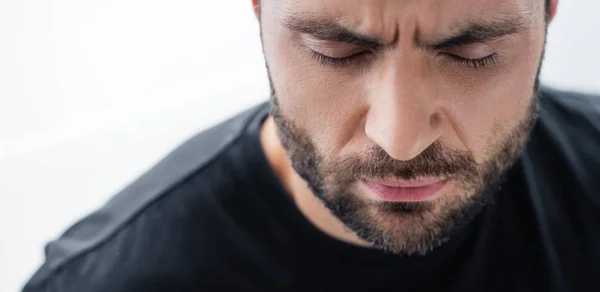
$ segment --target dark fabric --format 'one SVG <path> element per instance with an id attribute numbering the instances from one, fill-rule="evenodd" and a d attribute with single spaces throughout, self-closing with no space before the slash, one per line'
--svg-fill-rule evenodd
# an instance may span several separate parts
<path id="1" fill-rule="evenodd" d="M 347 244 L 327 236 L 306 220 L 281 186 L 267 162 L 259 141 L 259 126 L 268 113 L 268 104 L 260 105 L 192 138 L 96 212 L 83 219 L 46 247 L 46 261 L 25 286 L 23 292 L 59 291 L 64 292 L 100 291 L 118 292 L 179 291 L 600 291 L 600 97 L 557 91 L 543 88 L 540 117 L 525 151 L 509 174 L 494 204 L 489 205 L 465 230 L 439 249 L 424 257 L 401 257 Z"/>

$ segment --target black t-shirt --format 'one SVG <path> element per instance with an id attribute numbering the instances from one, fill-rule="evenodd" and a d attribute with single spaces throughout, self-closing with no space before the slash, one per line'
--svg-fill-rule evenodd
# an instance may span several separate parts
<path id="1" fill-rule="evenodd" d="M 463 231 L 441 247 L 423 257 L 409 257 L 386 254 L 378 250 L 350 245 L 330 237 L 311 224 L 301 213 L 275 176 L 267 161 L 259 140 L 259 128 L 268 113 L 268 104 L 257 106 L 192 138 L 97 211 L 74 225 L 46 248 L 46 261 L 24 288 L 25 292 L 45 291 L 68 292 L 101 291 L 117 292 L 184 291 L 600 291 L 600 97 L 555 91 L 546 88 L 542 91 L 540 118 L 519 161 L 509 172 L 506 180 L 494 203 L 489 205 Z"/>

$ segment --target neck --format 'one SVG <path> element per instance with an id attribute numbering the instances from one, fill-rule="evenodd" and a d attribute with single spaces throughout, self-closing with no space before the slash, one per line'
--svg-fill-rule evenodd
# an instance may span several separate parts
<path id="1" fill-rule="evenodd" d="M 319 229 L 330 236 L 342 241 L 352 244 L 362 246 L 369 246 L 370 244 L 360 239 L 337 219 L 312 192 L 305 181 L 301 178 L 293 168 L 284 148 L 281 144 L 273 118 L 269 116 L 262 125 L 260 137 L 262 146 L 270 165 L 284 188 L 292 198 L 298 208 L 309 221 Z"/>

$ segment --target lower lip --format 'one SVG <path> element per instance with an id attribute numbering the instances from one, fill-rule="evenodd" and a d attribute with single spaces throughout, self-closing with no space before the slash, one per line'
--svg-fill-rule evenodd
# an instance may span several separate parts
<path id="1" fill-rule="evenodd" d="M 430 185 L 415 187 L 393 187 L 370 181 L 362 180 L 363 185 L 376 194 L 382 200 L 394 202 L 420 202 L 429 200 L 433 197 L 446 186 L 448 180 L 444 180 Z"/>

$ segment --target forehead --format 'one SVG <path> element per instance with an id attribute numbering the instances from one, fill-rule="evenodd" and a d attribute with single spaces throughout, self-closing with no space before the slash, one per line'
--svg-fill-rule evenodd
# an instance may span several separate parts
<path id="1" fill-rule="evenodd" d="M 267 0 L 275 5 L 275 17 L 282 21 L 291 18 L 324 19 L 334 19 L 346 27 L 371 35 L 378 35 L 385 39 L 391 39 L 401 31 L 411 30 L 417 32 L 425 37 L 432 36 L 441 31 L 451 31 L 461 27 L 469 22 L 508 17 L 525 21 L 530 20 L 540 7 L 536 3 L 543 0 L 326 0 Z"/>

